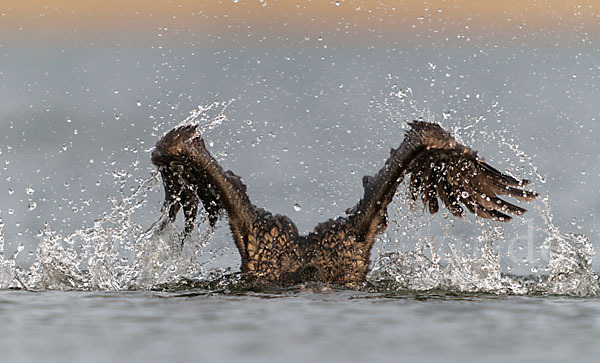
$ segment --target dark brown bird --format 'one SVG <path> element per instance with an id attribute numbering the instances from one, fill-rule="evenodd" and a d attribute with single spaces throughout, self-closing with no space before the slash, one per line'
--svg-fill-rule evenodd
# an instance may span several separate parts
<path id="1" fill-rule="evenodd" d="M 497 196 L 510 196 L 526 202 L 536 197 L 537 193 L 521 189 L 530 182 L 516 179 L 500 172 L 479 159 L 475 151 L 459 143 L 437 124 L 419 121 L 414 121 L 398 149 L 391 149 L 390 156 L 383 167 L 376 175 L 363 177 L 364 196 L 356 205 L 346 211 L 346 216 L 320 223 L 307 236 L 300 236 L 294 223 L 287 216 L 275 215 L 251 203 L 241 179 L 231 171 L 225 171 L 210 154 L 194 125 L 178 127 L 168 132 L 157 144 L 152 154 L 152 161 L 161 172 L 165 190 L 164 210 L 172 222 L 182 206 L 185 219 L 185 236 L 193 230 L 199 202 L 203 204 L 211 225 L 215 224 L 223 208 L 227 212 L 231 231 L 241 258 L 241 271 L 260 280 L 287 285 L 310 281 L 350 285 L 365 281 L 370 266 L 370 253 L 376 236 L 384 231 L 387 225 L 387 208 L 405 175 L 410 174 L 410 195 L 415 200 L 419 196 L 432 215 L 439 210 L 438 197 L 454 216 L 465 215 L 463 206 L 480 217 L 509 222 L 511 215 L 522 215 L 526 210 L 502 200 Z"/>

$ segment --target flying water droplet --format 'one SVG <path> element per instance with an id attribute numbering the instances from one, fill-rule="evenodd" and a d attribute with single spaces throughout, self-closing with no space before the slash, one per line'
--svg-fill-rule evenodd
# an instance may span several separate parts
<path id="1" fill-rule="evenodd" d="M 295 202 L 293 207 L 296 212 L 300 212 L 301 210 L 301 205 L 300 207 L 299 203 Z"/>

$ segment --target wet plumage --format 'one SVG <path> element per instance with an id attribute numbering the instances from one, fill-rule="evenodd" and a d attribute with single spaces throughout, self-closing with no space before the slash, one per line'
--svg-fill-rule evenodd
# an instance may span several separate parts
<path id="1" fill-rule="evenodd" d="M 235 243 L 241 257 L 241 271 L 264 281 L 286 284 L 292 284 L 307 281 L 318 281 L 340 284 L 352 284 L 365 281 L 369 270 L 371 249 L 377 235 L 383 232 L 387 225 L 387 206 L 392 200 L 398 186 L 406 175 L 410 174 L 409 191 L 413 199 L 421 198 L 428 211 L 433 214 L 439 210 L 439 200 L 456 216 L 463 216 L 466 210 L 481 217 L 509 222 L 511 215 L 522 215 L 526 210 L 503 200 L 498 196 L 509 196 L 526 202 L 538 195 L 522 188 L 530 182 L 516 179 L 500 172 L 479 159 L 475 151 L 459 143 L 438 125 L 433 123 L 414 121 L 400 146 L 390 151 L 390 156 L 381 170 L 376 175 L 363 177 L 364 195 L 354 207 L 348 209 L 345 216 L 319 224 L 307 236 L 300 236 L 294 223 L 287 216 L 275 215 L 252 204 L 246 193 L 246 187 L 238 176 L 231 171 L 225 171 L 210 154 L 194 125 L 178 127 L 170 131 L 159 140 L 152 154 L 152 161 L 161 173 L 165 190 L 164 210 L 173 221 L 179 210 L 183 209 L 186 235 L 193 231 L 199 203 L 202 203 L 211 225 L 216 224 L 222 209 L 226 211 Z"/>

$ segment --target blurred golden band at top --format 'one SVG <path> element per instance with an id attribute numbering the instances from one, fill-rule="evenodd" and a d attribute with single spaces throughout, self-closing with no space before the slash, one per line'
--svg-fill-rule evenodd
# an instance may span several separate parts
<path id="1" fill-rule="evenodd" d="M 433 0 L 429 1 L 305 0 L 231 0 L 213 1 L 169 0 L 159 1 L 137 0 L 109 0 L 97 1 L 63 0 L 44 1 L 38 0 L 0 0 L 0 31 L 5 34 L 1 38 L 11 37 L 59 35 L 63 37 L 133 35 L 150 32 L 154 34 L 160 29 L 169 28 L 182 32 L 207 32 L 222 33 L 248 31 L 285 36 L 299 35 L 304 31 L 336 32 L 349 35 L 398 32 L 414 29 L 440 34 L 449 31 L 460 31 L 492 35 L 509 36 L 525 29 L 535 34 L 550 31 L 582 32 L 596 37 L 600 29 L 600 0 L 575 2 L 562 0 L 529 1 L 517 0 L 491 1 L 478 0 L 458 1 Z"/>

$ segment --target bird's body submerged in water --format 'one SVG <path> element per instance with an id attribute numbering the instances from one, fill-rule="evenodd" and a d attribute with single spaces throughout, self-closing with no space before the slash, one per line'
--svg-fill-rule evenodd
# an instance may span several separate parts
<path id="1" fill-rule="evenodd" d="M 241 256 L 241 271 L 262 280 L 286 285 L 309 281 L 316 281 L 349 285 L 365 281 L 369 270 L 371 249 L 377 235 L 385 230 L 387 219 L 386 210 L 404 176 L 411 174 L 409 188 L 413 200 L 420 195 L 424 204 L 432 214 L 439 210 L 438 196 L 454 216 L 461 216 L 465 213 L 461 204 L 480 217 L 506 221 L 512 219 L 508 214 L 521 215 L 524 209 L 499 199 L 499 194 L 527 201 L 537 197 L 536 193 L 522 189 L 528 182 L 501 173 L 478 158 L 475 151 L 459 143 L 438 125 L 433 123 L 413 121 L 400 147 L 391 150 L 389 159 L 376 175 L 363 177 L 364 195 L 356 205 L 346 211 L 347 216 L 321 223 L 308 235 L 300 236 L 294 223 L 286 216 L 274 215 L 252 204 L 247 196 L 246 189 L 240 178 L 230 171 L 225 171 L 209 153 L 201 136 L 196 134 L 196 126 L 184 126 L 173 129 L 159 140 L 152 154 L 152 161 L 161 172 L 165 189 L 164 209 L 172 221 L 183 206 L 186 235 L 193 230 L 199 202 L 203 204 L 211 225 L 215 224 L 222 208 L 228 213 L 230 227 L 236 246 Z"/>

